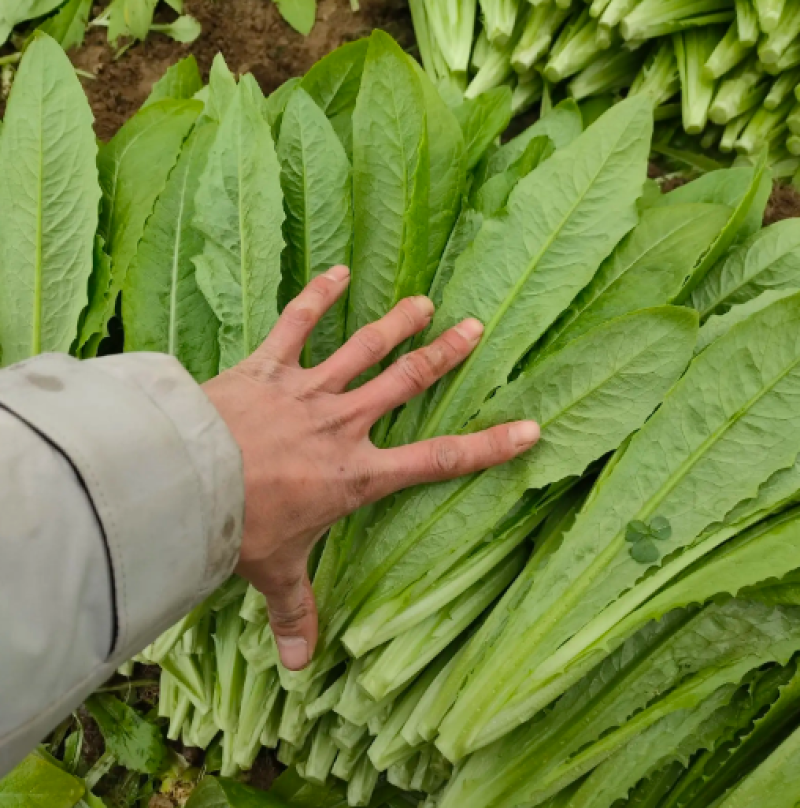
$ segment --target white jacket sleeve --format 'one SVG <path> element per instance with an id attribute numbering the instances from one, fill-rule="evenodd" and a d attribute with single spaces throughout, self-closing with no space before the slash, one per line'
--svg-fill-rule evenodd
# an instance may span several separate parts
<path id="1" fill-rule="evenodd" d="M 202 390 L 172 357 L 153 354 L 129 354 L 82 362 L 60 355 L 45 355 L 0 371 L 0 777 L 14 767 L 47 733 L 125 661 L 137 653 L 229 577 L 238 557 L 245 506 L 239 448 Z"/>

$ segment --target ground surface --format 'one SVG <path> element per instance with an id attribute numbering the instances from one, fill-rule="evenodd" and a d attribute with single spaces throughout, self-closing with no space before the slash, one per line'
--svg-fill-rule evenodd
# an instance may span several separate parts
<path id="1" fill-rule="evenodd" d="M 83 80 L 96 120 L 96 134 L 105 141 L 141 106 L 153 84 L 169 66 L 189 54 L 194 54 L 205 78 L 216 53 L 221 52 L 232 70 L 237 73 L 252 72 L 265 93 L 270 93 L 287 79 L 304 74 L 315 62 L 341 44 L 368 35 L 373 28 L 381 28 L 391 34 L 406 48 L 413 48 L 414 39 L 407 2 L 403 0 L 362 0 L 360 12 L 353 13 L 347 0 L 319 0 L 317 23 L 307 39 L 296 33 L 282 20 L 272 0 L 187 0 L 185 10 L 200 21 L 204 32 L 193 44 L 181 45 L 160 34 L 150 34 L 145 42 L 137 44 L 117 59 L 107 43 L 105 29 L 90 29 L 84 45 L 70 54 L 75 65 L 96 77 Z M 96 7 L 93 17 L 102 10 Z"/>

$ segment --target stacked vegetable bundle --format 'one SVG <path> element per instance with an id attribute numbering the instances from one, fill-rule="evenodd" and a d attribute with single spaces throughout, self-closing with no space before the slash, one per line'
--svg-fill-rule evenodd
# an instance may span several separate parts
<path id="1" fill-rule="evenodd" d="M 69 64 L 55 43 L 40 36 L 26 54 L 0 136 L 0 341 L 4 365 L 46 349 L 96 356 L 120 302 L 125 349 L 172 352 L 201 381 L 250 354 L 274 323 L 280 306 L 317 273 L 340 261 L 352 267 L 350 295 L 319 324 L 303 357 L 315 364 L 405 295 L 428 292 L 438 309 L 425 341 L 469 315 L 486 324 L 482 341 L 462 367 L 374 429 L 373 440 L 384 447 L 524 417 L 542 423 L 542 441 L 522 459 L 467 478 L 411 490 L 334 525 L 311 569 L 322 624 L 317 654 L 308 670 L 292 675 L 278 664 L 263 597 L 235 578 L 143 652 L 163 669 L 160 709 L 172 738 L 213 751 L 226 775 L 249 768 L 263 745 L 294 766 L 294 799 L 315 801 L 316 788 L 345 789 L 349 805 L 384 804 L 391 787 L 439 808 L 523 806 L 720 805 L 743 808 L 771 787 L 789 807 L 800 801 L 796 771 L 800 648 L 800 406 L 800 221 L 760 228 L 771 185 L 764 163 L 710 173 L 666 196 L 645 177 L 654 117 L 647 98 L 629 98 L 584 130 L 577 104 L 567 100 L 505 146 L 496 142 L 511 115 L 508 93 L 485 94 L 449 109 L 424 73 L 384 34 L 345 46 L 265 100 L 250 75 L 237 80 L 218 59 L 204 88 L 191 61 L 178 64 L 158 83 L 144 108 L 97 155 L 88 107 Z"/>
<path id="2" fill-rule="evenodd" d="M 469 98 L 501 85 L 512 87 L 515 112 L 523 111 L 543 98 L 545 110 L 554 94 L 566 93 L 578 100 L 599 96 L 647 94 L 657 103 L 656 119 L 667 121 L 682 118 L 683 129 L 691 135 L 702 135 L 702 148 L 752 155 L 766 147 L 772 150 L 771 161 L 794 173 L 800 166 L 800 96 L 794 97 L 800 81 L 800 5 L 790 0 L 529 0 L 480 0 L 483 23 L 475 42 L 477 10 L 476 0 L 443 3 L 432 0 L 410 0 L 422 58 L 430 75 L 450 93 L 465 92 Z"/>

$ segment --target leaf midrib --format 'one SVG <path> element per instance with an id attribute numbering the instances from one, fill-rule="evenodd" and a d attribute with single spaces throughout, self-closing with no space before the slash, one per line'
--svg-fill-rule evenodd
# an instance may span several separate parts
<path id="1" fill-rule="evenodd" d="M 36 192 L 37 196 L 36 241 L 34 263 L 34 303 L 31 351 L 34 356 L 41 352 L 42 343 L 41 326 L 42 322 L 43 268 L 43 240 L 44 170 L 44 88 L 42 84 L 38 100 L 39 141 L 38 146 L 38 172 Z"/>

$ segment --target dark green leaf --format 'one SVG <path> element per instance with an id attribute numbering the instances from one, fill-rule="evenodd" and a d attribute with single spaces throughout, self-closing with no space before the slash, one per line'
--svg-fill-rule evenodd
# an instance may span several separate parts
<path id="1" fill-rule="evenodd" d="M 648 526 L 642 521 L 638 520 L 634 520 L 627 525 L 625 537 L 628 542 L 633 543 L 637 542 L 646 537 L 649 533 Z"/>
<path id="2" fill-rule="evenodd" d="M 167 754 L 167 750 L 160 729 L 143 718 L 133 709 L 115 697 L 107 694 L 96 694 L 86 701 L 86 707 L 99 726 L 104 738 L 107 750 L 113 754 L 120 764 L 133 771 L 142 773 L 155 774 L 160 771 Z"/>
<path id="3" fill-rule="evenodd" d="M 657 516 L 650 520 L 650 533 L 652 537 L 658 540 L 666 540 L 670 538 L 672 533 L 672 529 L 668 519 L 661 516 Z"/>
<path id="4" fill-rule="evenodd" d="M 629 552 L 632 558 L 636 561 L 643 564 L 651 564 L 658 560 L 660 555 L 658 550 L 654 544 L 646 538 L 635 543 L 630 547 Z"/>

